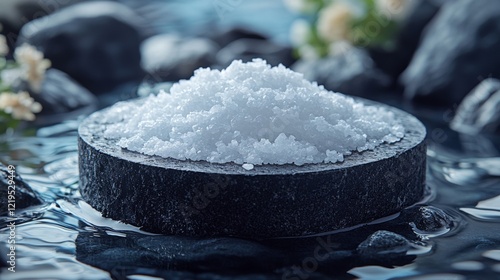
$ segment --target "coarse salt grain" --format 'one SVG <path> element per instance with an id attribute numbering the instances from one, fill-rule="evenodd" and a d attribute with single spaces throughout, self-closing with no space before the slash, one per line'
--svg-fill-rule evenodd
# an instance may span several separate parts
<path id="1" fill-rule="evenodd" d="M 163 92 L 156 96 L 148 96 L 143 103 L 127 102 L 114 105 L 108 115 L 110 124 L 105 134 L 109 138 L 119 139 L 117 144 L 123 148 L 145 154 L 182 160 L 205 161 L 213 163 L 232 163 L 243 164 L 244 169 L 263 164 L 283 164 L 332 163 L 344 161 L 344 157 L 355 151 L 374 150 L 379 144 L 398 142 L 404 135 L 404 128 L 391 112 L 382 107 L 365 105 L 347 96 L 329 91 L 304 79 L 302 75 L 282 66 L 272 67 L 263 60 L 255 59 L 247 64 L 236 60 L 225 70 L 198 69 L 190 80 L 182 80 L 171 88 L 170 93 Z"/>

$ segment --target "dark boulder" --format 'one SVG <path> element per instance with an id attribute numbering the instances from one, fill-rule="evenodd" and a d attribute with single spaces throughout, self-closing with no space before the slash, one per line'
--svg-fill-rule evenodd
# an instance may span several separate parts
<path id="1" fill-rule="evenodd" d="M 274 66 L 277 65 L 282 64 L 288 67 L 295 62 L 292 55 L 292 49 L 289 47 L 275 43 L 269 40 L 254 38 L 253 39 L 247 38 L 243 38 L 231 42 L 217 53 L 217 61 L 223 68 L 228 66 L 233 60 L 241 60 L 245 62 L 250 61 L 255 58 L 261 58 L 266 60 L 270 64 Z"/>
<path id="2" fill-rule="evenodd" d="M 456 131 L 469 134 L 486 133 L 494 134 L 495 133 L 500 133 L 500 80 L 494 79 L 487 79 L 481 83 L 471 92 L 466 96 L 458 108 L 456 113 L 450 125 L 452 129 Z"/>
<path id="3" fill-rule="evenodd" d="M 43 203 L 40 199 L 27 183 L 19 176 L 17 170 L 13 169 L 12 171 L 6 166 L 0 163 L 0 215 L 4 216 L 9 216 L 9 204 L 15 204 L 14 207 L 16 211 L 32 206 L 39 205 Z M 11 194 L 15 197 L 14 202 L 9 202 L 9 195 Z M 15 186 L 15 189 L 10 187 L 8 186 Z M 13 175 L 13 179 L 8 177 Z M 14 189 L 14 193 L 10 192 Z"/>
<path id="4" fill-rule="evenodd" d="M 460 102 L 463 98 L 478 82 L 481 77 L 500 77 L 500 56 L 498 51 L 500 47 L 500 6 L 496 0 L 475 1 L 471 0 L 447 1 L 423 34 L 422 42 L 409 66 L 401 76 L 401 80 L 405 88 L 405 96 L 409 99 L 424 102 L 428 104 L 449 106 Z"/>
<path id="5" fill-rule="evenodd" d="M 319 84 L 324 85 L 326 89 L 346 94 L 360 96 L 369 98 L 376 92 L 384 89 L 390 85 L 390 78 L 376 67 L 366 51 L 361 49 L 354 48 L 345 51 L 344 53 L 318 60 L 299 60 L 293 67 L 294 70 L 304 74 L 306 78 Z"/>
<path id="6" fill-rule="evenodd" d="M 21 29 L 23 25 L 30 21 L 50 14 L 65 7 L 83 1 L 81 0 L 66 0 L 62 1 L 58 0 L 46 0 L 42 1 L 38 0 L 2 0 L 0 3 L 0 34 L 4 34 L 7 38 L 8 45 L 10 50 L 13 50 Z"/>
<path id="7" fill-rule="evenodd" d="M 176 35 L 168 34 L 161 34 L 150 38 L 144 41 L 141 48 L 142 56 L 142 64 L 144 69 L 151 75 L 155 82 L 168 81 L 175 81 L 181 79 L 186 79 L 190 78 L 195 70 L 201 67 L 210 67 L 215 61 L 215 57 L 218 47 L 215 43 L 208 39 L 202 38 L 182 38 Z"/>
<path id="8" fill-rule="evenodd" d="M 224 47 L 237 40 L 242 39 L 249 39 L 264 40 L 268 39 L 264 35 L 246 28 L 234 27 L 236 28 L 231 28 L 217 32 L 213 35 L 208 38 L 212 39 L 215 42 L 221 47 Z"/>
<path id="9" fill-rule="evenodd" d="M 140 47 L 143 37 L 140 29 L 144 25 L 141 19 L 130 9 L 118 3 L 105 1 L 98 1 L 78 4 L 68 7 L 48 16 L 30 22 L 22 28 L 17 44 L 27 43 L 39 48 L 52 63 L 52 66 L 68 74 L 74 79 L 92 92 L 97 93 L 108 91 L 125 82 L 140 80 L 144 75 L 140 62 L 141 58 Z"/>
<path id="10" fill-rule="evenodd" d="M 393 80 L 395 82 L 399 76 L 406 68 L 409 64 L 419 44 L 422 32 L 439 10 L 442 5 L 444 0 L 422 0 L 420 1 L 415 1 L 414 6 L 408 16 L 401 22 L 401 26 L 398 31 L 394 41 L 394 45 L 389 48 L 387 47 L 373 47 L 368 50 L 377 67 L 389 75 Z"/>
<path id="11" fill-rule="evenodd" d="M 365 255 L 384 254 L 405 254 L 410 248 L 410 244 L 408 240 L 404 237 L 398 234 L 388 231 L 383 230 L 379 230 L 371 235 L 364 241 L 358 246 L 357 251 L 361 254 Z"/>
<path id="12" fill-rule="evenodd" d="M 43 81 L 40 94 L 31 94 L 35 100 L 41 104 L 43 108 L 40 115 L 47 115 L 70 112 L 76 110 L 89 106 L 96 105 L 97 99 L 86 89 L 77 83 L 66 74 L 56 69 L 49 69 L 46 73 Z"/>

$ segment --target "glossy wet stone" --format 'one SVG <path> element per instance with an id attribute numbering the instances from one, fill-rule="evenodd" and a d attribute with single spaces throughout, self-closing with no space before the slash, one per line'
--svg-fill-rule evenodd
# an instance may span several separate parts
<path id="1" fill-rule="evenodd" d="M 499 27 L 500 21 L 500 7 L 495 0 L 476 1 L 470 0 L 462 1 L 447 1 L 429 24 L 424 32 L 421 43 L 410 64 L 401 77 L 405 88 L 405 94 L 408 98 L 427 102 L 433 105 L 438 104 L 452 106 L 459 103 L 468 92 L 478 84 L 480 80 L 489 77 L 500 77 L 500 72 L 497 66 L 500 62 L 500 58 L 497 54 L 500 47 Z"/>
<path id="2" fill-rule="evenodd" d="M 301 166 L 289 165 L 269 165 L 257 166 L 252 170 L 246 170 L 235 164 L 211 164 L 207 162 L 182 161 L 145 155 L 121 149 L 116 143 L 117 139 L 104 139 L 103 134 L 107 124 L 103 120 L 106 110 L 93 114 L 82 123 L 79 129 L 79 152 L 80 188 L 83 198 L 105 216 L 139 226 L 148 231 L 191 236 L 242 236 L 256 238 L 305 235 L 329 231 L 368 222 L 395 213 L 419 201 L 423 197 L 425 182 L 425 128 L 417 119 L 402 111 L 386 106 L 399 118 L 406 129 L 405 136 L 399 143 L 381 145 L 376 150 L 353 154 L 347 157 L 343 163 L 331 164 L 314 164 Z"/>
<path id="3" fill-rule="evenodd" d="M 240 279 L 330 279 L 338 275 L 342 275 L 351 268 L 374 265 L 389 267 L 403 265 L 413 262 L 416 256 L 410 252 L 420 241 L 420 236 L 412 232 L 409 225 L 419 219 L 418 209 L 426 206 L 408 208 L 406 214 L 381 224 L 366 225 L 349 231 L 317 236 L 290 238 L 268 239 L 260 241 L 225 237 L 213 238 L 198 238 L 177 236 L 151 235 L 130 232 L 126 234 L 119 233 L 118 235 L 100 230 L 96 232 L 80 232 L 76 240 L 76 256 L 79 261 L 114 273 L 118 273 L 124 277 L 135 273 L 160 276 L 169 279 L 180 277 L 202 279 L 224 279 L 232 277 Z"/>
<path id="4" fill-rule="evenodd" d="M 395 84 L 399 76 L 409 64 L 415 52 L 418 47 L 421 35 L 425 28 L 439 10 L 444 1 L 426 0 L 421 0 L 412 2 L 413 9 L 406 19 L 402 21 L 394 41 L 394 45 L 390 47 L 373 47 L 368 49 L 370 56 L 373 60 L 376 66 L 391 77 Z"/>
<path id="5" fill-rule="evenodd" d="M 215 43 L 208 39 L 202 38 L 182 38 L 178 35 L 166 34 L 161 34 L 149 38 L 144 41 L 141 47 L 142 64 L 143 68 L 155 78 L 156 82 L 163 81 L 176 81 L 182 79 L 189 79 L 195 70 L 202 67 L 206 68 L 215 63 L 215 57 L 218 47 Z"/>
<path id="6" fill-rule="evenodd" d="M 500 134 L 500 80 L 491 78 L 483 81 L 466 96 L 458 108 L 456 113 L 450 125 L 451 128 L 457 131 L 473 135 L 480 133 Z"/>
<path id="7" fill-rule="evenodd" d="M 9 177 L 10 175 L 8 167 L 0 163 L 0 206 L 1 204 L 0 212 L 0 216 L 8 216 L 8 206 L 9 204 L 8 200 L 9 191 L 13 190 L 8 186 L 15 185 L 15 200 L 14 204 L 16 210 L 20 210 L 31 206 L 43 204 L 40 199 L 28 184 L 21 178 L 16 170 L 14 170 L 15 174 L 13 182 L 14 184 L 9 184 L 10 179 Z"/>
<path id="8" fill-rule="evenodd" d="M 379 92 L 385 89 L 390 85 L 391 81 L 390 77 L 377 68 L 366 50 L 353 48 L 347 50 L 343 53 L 322 59 L 316 60 L 300 60 L 293 65 L 293 69 L 298 72 L 303 73 L 308 80 L 315 81 L 319 84 L 324 85 L 326 89 L 347 94 L 370 98 L 374 92 Z"/>
<path id="9" fill-rule="evenodd" d="M 51 61 L 53 67 L 65 72 L 82 85 L 94 93 L 101 93 L 109 91 L 126 82 L 141 80 L 145 73 L 140 66 L 140 47 L 144 34 L 144 22 L 135 12 L 124 5 L 109 1 L 91 1 L 70 6 L 48 16 L 34 20 L 23 26 L 16 44 L 28 43 L 43 51 L 45 57 Z"/>

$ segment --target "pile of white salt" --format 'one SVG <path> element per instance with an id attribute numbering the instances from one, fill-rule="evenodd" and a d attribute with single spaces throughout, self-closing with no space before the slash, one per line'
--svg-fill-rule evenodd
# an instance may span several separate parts
<path id="1" fill-rule="evenodd" d="M 173 86 L 169 93 L 163 92 L 156 96 L 151 95 L 141 104 L 126 102 L 113 106 L 106 121 L 113 123 L 105 133 L 106 137 L 119 138 L 118 145 L 126 149 L 140 153 L 182 160 L 205 161 L 213 163 L 225 163 L 232 162 L 243 165 L 244 169 L 252 169 L 254 164 L 283 164 L 330 163 L 341 162 L 354 151 L 372 150 L 382 143 L 392 143 L 400 140 L 404 135 L 404 128 L 391 112 L 382 107 L 366 105 L 342 94 L 327 91 L 323 87 L 305 80 L 302 75 L 282 66 L 272 67 L 259 58 L 247 63 L 235 61 L 225 70 L 198 69 L 190 80 L 183 80 Z"/>

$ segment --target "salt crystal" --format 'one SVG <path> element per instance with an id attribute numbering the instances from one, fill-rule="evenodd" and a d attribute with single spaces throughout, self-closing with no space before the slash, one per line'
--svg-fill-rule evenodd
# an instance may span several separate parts
<path id="1" fill-rule="evenodd" d="M 182 80 L 172 86 L 169 93 L 164 92 L 147 97 L 143 103 L 123 103 L 114 105 L 109 113 L 117 115 L 108 119 L 117 121 L 105 132 L 106 137 L 119 139 L 118 145 L 126 149 L 146 154 L 182 160 L 207 161 L 213 163 L 225 163 L 232 162 L 246 166 L 267 164 L 287 164 L 332 163 L 344 161 L 344 157 L 356 152 L 372 150 L 381 144 L 398 142 L 404 135 L 404 128 L 391 112 L 382 107 L 366 105 L 347 96 L 329 91 L 304 79 L 302 75 L 282 66 L 272 67 L 263 60 L 256 59 L 251 62 L 234 61 L 228 68 L 221 70 L 200 69 L 188 80 Z"/>
<path id="2" fill-rule="evenodd" d="M 242 169 L 243 168 L 246 170 L 251 170 L 255 167 L 253 166 L 255 165 L 246 163 L 242 165 Z"/>

